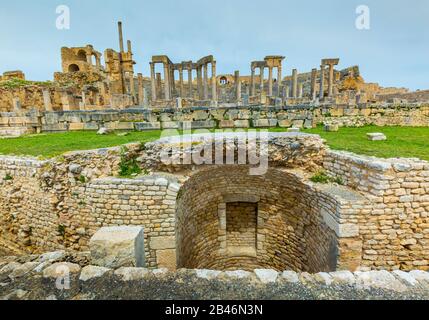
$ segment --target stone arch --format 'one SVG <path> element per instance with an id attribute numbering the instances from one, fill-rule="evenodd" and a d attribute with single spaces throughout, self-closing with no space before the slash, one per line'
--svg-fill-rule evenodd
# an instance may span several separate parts
<path id="1" fill-rule="evenodd" d="M 85 51 L 83 50 L 79 50 L 77 54 L 77 60 L 84 62 L 87 62 L 87 55 Z"/>
<path id="2" fill-rule="evenodd" d="M 76 72 L 80 71 L 80 69 L 78 65 L 76 64 L 71 64 L 70 66 L 69 64 L 68 71 L 71 72 Z"/>
<path id="3" fill-rule="evenodd" d="M 335 214 L 335 199 L 322 198 L 310 185 L 301 181 L 299 177 L 285 170 L 272 168 L 263 176 L 249 176 L 249 166 L 225 165 L 205 168 L 192 175 L 183 185 L 178 194 L 176 209 L 176 234 L 177 268 L 187 268 L 228 270 L 266 268 L 280 270 L 290 270 L 311 272 L 330 271 L 335 270 L 337 265 L 338 243 L 336 233 L 325 223 L 321 210 L 332 210 L 331 214 Z"/>

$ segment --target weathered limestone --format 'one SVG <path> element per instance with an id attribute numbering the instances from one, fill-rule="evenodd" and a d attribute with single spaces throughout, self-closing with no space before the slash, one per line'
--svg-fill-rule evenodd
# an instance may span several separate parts
<path id="1" fill-rule="evenodd" d="M 312 69 L 311 76 L 311 83 L 310 96 L 313 101 L 317 100 L 316 99 L 316 87 L 317 69 Z"/>
<path id="2" fill-rule="evenodd" d="M 293 69 L 292 72 L 292 98 L 294 98 L 298 97 L 298 73 L 297 69 Z"/>
<path id="3" fill-rule="evenodd" d="M 48 90 L 43 90 L 42 93 L 43 94 L 44 106 L 45 111 L 53 111 L 51 99 L 50 95 L 50 91 Z"/>
<path id="4" fill-rule="evenodd" d="M 157 100 L 157 91 L 156 86 L 155 69 L 155 64 L 152 62 L 150 62 L 151 78 L 151 83 L 152 97 L 152 101 L 153 101 Z"/>
<path id="5" fill-rule="evenodd" d="M 105 227 L 100 229 L 91 239 L 89 244 L 91 252 L 91 257 L 92 263 L 98 266 L 110 268 L 127 267 L 145 267 L 145 255 L 143 227 L 122 226 L 120 227 Z"/>
<path id="6" fill-rule="evenodd" d="M 240 75 L 239 71 L 235 71 L 235 76 L 236 94 L 236 99 L 238 102 L 241 101 L 242 97 L 241 86 Z"/>
<path id="7" fill-rule="evenodd" d="M 320 69 L 321 67 L 320 74 L 320 85 L 319 94 L 319 98 L 321 101 L 324 97 L 324 91 L 325 73 L 325 65 L 323 64 L 321 64 Z"/>
<path id="8" fill-rule="evenodd" d="M 140 73 L 139 72 L 137 76 L 138 80 L 138 104 L 141 106 L 146 105 L 145 102 L 146 99 L 145 90 L 143 83 L 143 75 Z"/>
<path id="9" fill-rule="evenodd" d="M 216 61 L 214 61 L 211 63 L 212 67 L 212 101 L 217 101 L 217 89 L 216 72 Z"/>
<path id="10" fill-rule="evenodd" d="M 328 96 L 330 99 L 333 95 L 334 79 L 334 66 L 339 64 L 339 59 L 323 59 L 322 61 L 322 65 L 327 65 L 329 66 L 328 87 Z"/>
<path id="11" fill-rule="evenodd" d="M 373 141 L 382 141 L 387 140 L 387 137 L 382 133 L 369 133 L 367 134 L 368 140 Z"/>

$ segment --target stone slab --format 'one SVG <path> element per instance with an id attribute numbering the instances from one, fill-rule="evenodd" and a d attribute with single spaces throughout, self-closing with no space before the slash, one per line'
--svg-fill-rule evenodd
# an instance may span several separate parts
<path id="1" fill-rule="evenodd" d="M 145 267 L 144 231 L 142 227 L 132 226 L 121 226 L 119 227 L 104 227 L 97 231 L 90 240 L 89 245 L 91 253 L 91 260 L 94 265 L 108 268 L 131 267 Z"/>
<path id="2" fill-rule="evenodd" d="M 134 122 L 135 130 L 140 131 L 161 130 L 161 123 L 159 122 L 136 122 L 135 124 Z"/>

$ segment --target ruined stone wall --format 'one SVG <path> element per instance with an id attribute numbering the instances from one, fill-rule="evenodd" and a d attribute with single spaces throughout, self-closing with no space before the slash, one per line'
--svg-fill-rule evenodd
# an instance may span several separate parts
<path id="1" fill-rule="evenodd" d="M 237 265 L 250 269 L 257 267 L 314 271 L 340 269 L 357 270 L 382 269 L 429 270 L 429 198 L 429 166 L 427 162 L 414 159 L 381 159 L 334 151 L 327 151 L 323 165 L 329 174 L 342 180 L 345 186 L 311 183 L 309 179 L 324 153 L 324 149 L 316 135 L 287 135 L 270 137 L 270 171 L 264 176 L 248 176 L 249 170 L 236 165 L 227 167 L 195 167 L 189 172 L 178 172 L 174 175 L 150 175 L 135 179 L 117 179 L 121 153 L 120 148 L 73 152 L 49 161 L 4 156 L 0 157 L 0 237 L 12 251 L 41 251 L 66 248 L 74 250 L 87 250 L 89 239 L 99 227 L 119 224 L 144 225 L 146 240 L 148 267 L 175 267 L 176 247 L 179 266 L 235 269 Z M 253 220 L 242 223 L 233 216 L 228 216 L 234 206 L 242 202 L 257 204 L 256 235 L 245 239 L 257 239 L 253 249 L 246 240 L 244 246 L 234 235 L 244 226 L 246 234 L 253 228 Z M 141 158 L 142 168 L 168 171 L 168 167 L 158 167 L 158 144 L 152 142 L 142 149 L 140 144 L 127 145 L 128 154 Z M 228 246 L 228 224 L 238 220 L 238 227 L 229 235 L 232 245 Z M 182 188 L 184 178 L 182 174 L 189 176 Z"/>
<path id="2" fill-rule="evenodd" d="M 363 126 L 367 125 L 386 126 L 429 126 L 429 105 L 409 104 L 405 105 L 370 105 L 359 108 L 353 107 L 324 105 L 326 106 L 274 107 L 259 106 L 247 107 L 199 107 L 180 109 L 168 109 L 156 110 L 138 109 L 90 111 L 48 112 L 40 113 L 37 119 L 27 113 L 6 113 L 0 114 L 0 130 L 8 130 L 27 131 L 23 128 L 37 129 L 43 132 L 55 132 L 81 130 L 97 130 L 102 127 L 114 130 L 134 130 L 183 129 L 190 126 L 194 129 L 204 128 L 209 129 L 218 128 L 246 128 L 301 127 L 310 128 L 322 123 L 343 126 Z M 118 107 L 122 108 L 127 102 L 127 97 L 119 98 Z"/>
<path id="3" fill-rule="evenodd" d="M 362 260 L 361 265 L 369 269 L 395 269 L 410 270 L 414 268 L 429 269 L 429 163 L 416 159 L 378 159 L 373 157 L 361 156 L 345 152 L 329 151 L 325 159 L 324 166 L 332 176 L 340 177 L 346 185 L 364 194 L 372 205 L 362 208 L 361 212 L 352 218 L 355 224 L 359 226 L 359 237 L 362 241 Z"/>
<path id="4" fill-rule="evenodd" d="M 250 271 L 182 270 L 174 272 L 163 269 L 150 270 L 144 268 L 124 267 L 112 269 L 90 265 L 84 256 L 74 256 L 64 252 L 53 252 L 40 255 L 25 256 L 20 258 L 8 257 L 0 258 L 0 279 L 3 283 L 0 287 L 0 300 L 7 300 L 129 300 L 272 300 L 381 300 L 429 300 L 429 273 L 417 269 L 410 272 L 396 271 L 392 272 L 382 271 L 356 272 L 342 271 L 323 273 L 298 273 L 289 270 L 280 272 L 267 269 L 258 269 Z M 70 270 L 70 290 L 60 290 L 56 284 L 64 269 Z M 233 307 L 229 310 L 238 310 L 237 306 Z M 264 309 L 264 316 L 269 312 Z"/>
<path id="5" fill-rule="evenodd" d="M 177 184 L 162 177 L 149 177 L 135 180 L 110 178 L 98 179 L 71 189 L 71 196 L 66 201 L 66 205 L 71 214 L 70 219 L 70 228 L 76 230 L 79 237 L 78 246 L 74 249 L 89 250 L 88 242 L 91 237 L 99 228 L 106 226 L 129 225 L 144 226 L 146 263 L 148 267 L 167 267 L 174 270 L 176 266 L 175 243 L 175 199 L 178 188 Z"/>

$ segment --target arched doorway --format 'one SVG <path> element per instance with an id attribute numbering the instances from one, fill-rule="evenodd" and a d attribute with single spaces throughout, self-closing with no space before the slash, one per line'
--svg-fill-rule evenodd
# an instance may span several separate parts
<path id="1" fill-rule="evenodd" d="M 228 270 L 266 268 L 278 270 L 291 270 L 311 272 L 331 271 L 336 269 L 338 250 L 337 235 L 324 222 L 320 211 L 323 201 L 311 187 L 292 174 L 280 169 L 271 168 L 264 176 L 250 176 L 248 166 L 224 166 L 207 168 L 191 176 L 179 192 L 176 211 L 176 232 L 177 268 Z"/>
<path id="2" fill-rule="evenodd" d="M 76 72 L 80 71 L 79 66 L 75 64 L 71 64 L 70 66 L 69 64 L 68 71 L 71 72 Z"/>

